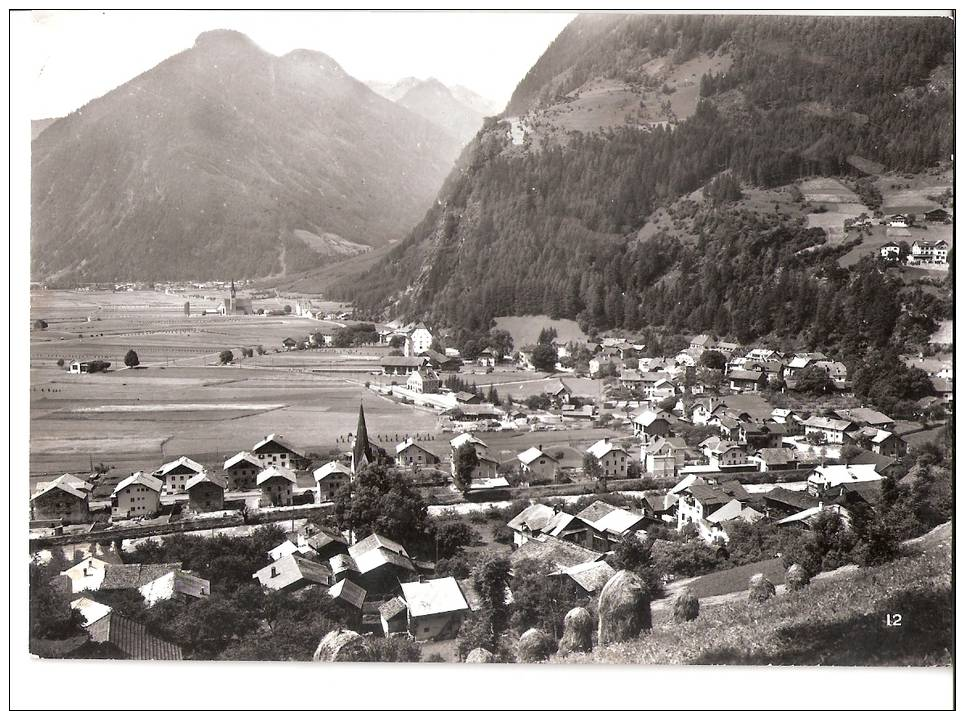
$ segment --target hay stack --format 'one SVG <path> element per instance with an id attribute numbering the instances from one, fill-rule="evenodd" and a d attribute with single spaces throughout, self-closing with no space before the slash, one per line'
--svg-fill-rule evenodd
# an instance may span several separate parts
<path id="1" fill-rule="evenodd" d="M 577 607 L 570 610 L 564 617 L 564 630 L 559 646 L 559 653 L 563 655 L 573 652 L 589 652 L 592 648 L 592 638 L 593 624 L 590 612 L 582 607 Z"/>
<path id="2" fill-rule="evenodd" d="M 751 577 L 749 583 L 749 592 L 748 599 L 753 602 L 763 602 L 769 599 L 775 595 L 775 585 L 762 573 L 758 573 Z"/>
<path id="3" fill-rule="evenodd" d="M 321 640 L 313 656 L 313 661 L 330 662 L 348 662 L 369 661 L 371 654 L 365 639 L 357 633 L 351 630 L 337 629 L 325 635 Z"/>
<path id="4" fill-rule="evenodd" d="M 810 583 L 810 575 L 804 567 L 795 563 L 788 568 L 785 574 L 785 586 L 788 591 L 794 591 L 801 590 Z"/>
<path id="5" fill-rule="evenodd" d="M 553 652 L 555 646 L 553 640 L 544 631 L 534 628 L 530 628 L 520 637 L 517 648 L 517 661 L 521 663 L 535 663 L 547 660 Z"/>
<path id="6" fill-rule="evenodd" d="M 494 663 L 495 659 L 493 654 L 484 648 L 475 648 L 468 653 L 465 662 L 468 663 Z"/>
<path id="7" fill-rule="evenodd" d="M 608 581 L 601 591 L 598 606 L 599 625 L 598 630 L 598 644 L 603 645 L 615 642 L 622 642 L 636 637 L 643 631 L 649 631 L 652 627 L 650 600 L 640 577 L 634 573 L 626 570 L 621 570 Z"/>
<path id="8" fill-rule="evenodd" d="M 691 588 L 685 587 L 676 595 L 673 605 L 673 618 L 676 623 L 685 622 L 694 620 L 698 617 L 700 605 L 699 600 Z"/>

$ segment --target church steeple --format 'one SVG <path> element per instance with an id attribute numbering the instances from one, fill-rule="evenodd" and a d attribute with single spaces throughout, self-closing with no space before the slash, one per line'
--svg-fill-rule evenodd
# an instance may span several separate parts
<path id="1" fill-rule="evenodd" d="M 231 285 L 230 292 L 230 296 L 233 300 L 236 296 L 236 289 L 234 280 L 232 280 Z"/>
<path id="2" fill-rule="evenodd" d="M 368 437 L 363 405 L 360 401 L 357 429 L 353 445 L 352 460 L 352 469 L 353 473 L 357 473 L 368 464 L 374 461 L 372 450 Z"/>

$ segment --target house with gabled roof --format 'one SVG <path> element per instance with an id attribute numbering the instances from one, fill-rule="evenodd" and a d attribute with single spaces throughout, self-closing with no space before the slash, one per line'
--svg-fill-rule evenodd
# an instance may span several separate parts
<path id="1" fill-rule="evenodd" d="M 112 493 L 111 498 L 111 515 L 112 519 L 152 517 L 156 515 L 160 508 L 160 496 L 163 485 L 161 480 L 143 472 L 135 472 L 118 483 Z"/>
<path id="2" fill-rule="evenodd" d="M 767 517 L 775 519 L 780 519 L 792 514 L 807 510 L 818 505 L 820 500 L 804 491 L 792 490 L 780 486 L 776 486 L 764 493 L 761 498 Z"/>
<path id="3" fill-rule="evenodd" d="M 437 393 L 441 386 L 441 381 L 435 370 L 431 368 L 423 367 L 415 370 L 410 373 L 406 381 L 406 388 L 416 393 L 423 394 L 430 394 Z"/>
<path id="4" fill-rule="evenodd" d="M 204 467 L 197 462 L 185 456 L 181 456 L 176 460 L 166 463 L 154 472 L 154 476 L 163 481 L 162 493 L 169 495 L 184 493 L 186 484 L 189 479 L 204 471 Z"/>
<path id="5" fill-rule="evenodd" d="M 309 559 L 298 553 L 293 553 L 284 556 L 270 563 L 252 574 L 252 578 L 258 580 L 262 587 L 272 591 L 290 593 L 312 585 L 320 585 L 326 588 L 331 586 L 334 582 L 332 572 L 327 565 Z"/>
<path id="6" fill-rule="evenodd" d="M 603 476 L 607 478 L 626 478 L 627 474 L 629 456 L 623 447 L 611 441 L 609 437 L 605 437 L 589 447 L 586 451 L 598 461 Z"/>
<path id="7" fill-rule="evenodd" d="M 418 576 L 418 569 L 403 546 L 379 534 L 374 533 L 348 549 L 348 554 L 353 560 L 357 568 L 361 584 L 371 594 L 384 594 L 397 591 L 400 583 L 410 580 Z"/>
<path id="8" fill-rule="evenodd" d="M 226 477 L 227 489 L 231 491 L 249 490 L 257 488 L 257 476 L 262 469 L 262 461 L 248 451 L 241 451 L 225 461 L 223 467 L 223 471 Z"/>
<path id="9" fill-rule="evenodd" d="M 354 624 L 361 622 L 362 611 L 367 595 L 367 590 L 349 579 L 344 577 L 332 585 L 326 592 L 338 605 Z"/>
<path id="10" fill-rule="evenodd" d="M 827 496 L 829 491 L 845 483 L 864 482 L 876 482 L 879 486 L 884 477 L 876 471 L 875 464 L 845 464 L 843 465 L 825 465 L 816 467 L 813 473 L 807 479 L 807 490 L 810 495 L 817 497 Z"/>
<path id="11" fill-rule="evenodd" d="M 90 520 L 89 500 L 90 494 L 89 484 L 70 475 L 63 475 L 51 481 L 42 483 L 30 498 L 31 520 L 57 521 L 63 524 L 74 524 L 85 523 Z"/>
<path id="12" fill-rule="evenodd" d="M 513 531 L 513 546 L 518 547 L 523 546 L 538 536 L 546 525 L 557 512 L 551 507 L 541 503 L 533 503 L 508 522 L 507 526 Z"/>
<path id="13" fill-rule="evenodd" d="M 398 634 L 406 633 L 408 629 L 407 607 L 405 601 L 402 597 L 396 596 L 380 604 L 378 608 L 383 631 L 386 637 Z"/>
<path id="14" fill-rule="evenodd" d="M 171 600 L 185 602 L 189 600 L 202 599 L 210 596 L 210 581 L 182 570 L 178 569 L 170 571 L 138 587 L 147 607 L 151 607 L 158 602 Z"/>
<path id="15" fill-rule="evenodd" d="M 532 560 L 549 566 L 555 570 L 560 571 L 573 566 L 601 560 L 606 556 L 604 552 L 592 550 L 587 548 L 552 536 L 540 535 L 529 543 L 516 549 L 510 556 L 511 563 L 514 569 L 523 561 Z"/>
<path id="16" fill-rule="evenodd" d="M 842 420 L 852 422 L 860 427 L 871 427 L 882 430 L 888 431 L 892 431 L 895 425 L 895 421 L 886 415 L 872 408 L 864 407 L 855 407 L 857 408 L 841 409 L 835 410 L 835 414 Z"/>
<path id="17" fill-rule="evenodd" d="M 825 442 L 835 444 L 842 444 L 849 433 L 857 430 L 858 426 L 853 422 L 841 419 L 819 416 L 812 416 L 803 423 L 805 436 L 813 435 L 819 437 Z"/>
<path id="18" fill-rule="evenodd" d="M 543 449 L 543 445 L 539 444 L 524 451 L 517 455 L 520 473 L 524 481 L 530 484 L 549 482 L 554 482 L 558 481 L 560 466 L 557 457 Z"/>
<path id="19" fill-rule="evenodd" d="M 272 465 L 258 474 L 256 481 L 258 487 L 261 491 L 260 506 L 264 507 L 281 506 L 292 506 L 294 487 L 297 481 L 295 473 L 283 465 Z"/>
<path id="20" fill-rule="evenodd" d="M 645 444 L 655 438 L 665 438 L 671 434 L 671 426 L 668 416 L 664 413 L 651 410 L 643 410 L 636 415 L 632 421 L 634 435 L 640 438 Z"/>
<path id="21" fill-rule="evenodd" d="M 424 467 L 431 467 L 438 466 L 440 462 L 439 457 L 434 454 L 411 437 L 395 446 L 395 465 L 401 468 L 416 469 Z"/>
<path id="22" fill-rule="evenodd" d="M 316 485 L 316 502 L 333 501 L 337 492 L 352 481 L 352 473 L 350 468 L 337 461 L 331 461 L 313 471 L 313 475 Z"/>
<path id="23" fill-rule="evenodd" d="M 221 475 L 203 470 L 187 480 L 184 486 L 184 490 L 188 495 L 188 509 L 194 513 L 217 511 L 224 510 L 224 495 L 227 484 L 225 478 Z"/>
<path id="24" fill-rule="evenodd" d="M 252 448 L 251 452 L 264 466 L 277 465 L 294 469 L 298 469 L 306 462 L 306 458 L 296 450 L 282 437 L 272 432 L 260 441 Z"/>
<path id="25" fill-rule="evenodd" d="M 455 476 L 456 451 L 465 444 L 470 444 L 475 448 L 478 461 L 477 466 L 472 473 L 473 479 L 489 479 L 496 478 L 497 474 L 498 461 L 491 455 L 487 444 L 467 431 L 450 440 L 450 462 L 451 474 Z"/>
<path id="26" fill-rule="evenodd" d="M 405 583 L 401 585 L 403 599 L 406 607 L 409 632 L 415 640 L 420 641 L 452 638 L 456 636 L 460 625 L 470 612 L 470 608 L 456 580 L 450 577 Z"/>
<path id="27" fill-rule="evenodd" d="M 576 593 L 578 597 L 589 598 L 600 592 L 605 585 L 617 572 L 608 562 L 600 560 L 574 565 L 551 574 L 553 577 L 568 581 L 570 589 Z"/>
<path id="28" fill-rule="evenodd" d="M 656 477 L 674 476 L 679 468 L 684 466 L 689 449 L 682 437 L 657 437 L 641 446 L 641 454 L 642 468 L 648 475 Z"/>

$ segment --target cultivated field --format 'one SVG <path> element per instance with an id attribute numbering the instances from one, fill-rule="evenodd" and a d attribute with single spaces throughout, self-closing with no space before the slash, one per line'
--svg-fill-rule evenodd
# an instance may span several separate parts
<path id="1" fill-rule="evenodd" d="M 284 435 L 298 448 L 323 454 L 333 447 L 347 448 L 338 438 L 354 431 L 359 402 L 365 403 L 370 433 L 430 434 L 436 431 L 436 415 L 374 395 L 363 387 L 366 370 L 374 370 L 386 347 L 274 353 L 286 336 L 299 338 L 315 332 L 332 333 L 341 323 L 288 317 L 185 317 L 182 309 L 185 296 L 148 292 L 84 292 L 36 291 L 32 293 L 32 318 L 47 320 L 47 330 L 31 332 L 31 474 L 87 470 L 92 461 L 115 465 L 120 470 L 155 469 L 161 462 L 184 454 L 210 465 L 220 465 L 224 458 L 253 445 L 271 431 Z M 111 372 L 73 376 L 55 364 L 57 360 L 104 358 L 112 362 Z M 123 356 L 131 347 L 138 352 L 143 368 L 123 368 Z M 264 345 L 269 353 L 242 360 L 239 348 Z M 237 362 L 229 366 L 216 366 L 218 351 L 232 349 Z"/>

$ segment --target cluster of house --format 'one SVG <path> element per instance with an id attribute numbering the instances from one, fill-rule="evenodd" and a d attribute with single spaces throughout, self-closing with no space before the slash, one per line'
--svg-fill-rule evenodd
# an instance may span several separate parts
<path id="1" fill-rule="evenodd" d="M 846 365 L 817 352 L 783 353 L 767 348 L 742 348 L 739 344 L 722 340 L 713 335 L 701 334 L 692 338 L 687 348 L 672 357 L 642 357 L 645 346 L 624 341 L 612 345 L 590 344 L 595 354 L 589 365 L 591 376 L 611 367 L 618 375 L 620 384 L 633 392 L 637 399 L 655 403 L 678 396 L 686 385 L 694 395 L 702 395 L 706 389 L 705 385 L 694 376 L 703 354 L 709 351 L 720 353 L 725 358 L 721 386 L 732 392 L 757 392 L 769 386 L 795 390 L 802 372 L 809 368 L 816 368 L 825 372 L 836 389 L 843 391 L 850 389 Z"/>
<path id="2" fill-rule="evenodd" d="M 947 266 L 950 246 L 945 240 L 930 241 L 926 240 L 915 240 L 912 244 L 909 252 L 906 257 L 906 262 L 909 266 L 938 265 Z M 902 246 L 898 242 L 890 241 L 880 246 L 878 254 L 881 258 L 890 261 L 897 261 L 901 259 Z"/>
<path id="3" fill-rule="evenodd" d="M 83 649 L 92 643 L 108 644 L 117 657 L 138 660 L 182 660 L 182 652 L 179 646 L 156 637 L 143 625 L 89 596 L 91 592 L 130 590 L 140 594 L 145 606 L 150 607 L 162 601 L 184 602 L 209 597 L 211 593 L 210 581 L 182 569 L 182 563 L 140 564 L 125 564 L 113 549 L 92 545 L 91 550 L 81 561 L 62 571 L 52 584 L 59 586 L 71 598 L 70 607 L 79 612 L 83 634 L 62 642 L 58 656 L 84 656 Z"/>
<path id="4" fill-rule="evenodd" d="M 407 634 L 420 641 L 454 637 L 464 619 L 481 606 L 470 579 L 458 580 L 452 577 L 431 578 L 435 565 L 414 559 L 402 545 L 378 533 L 374 533 L 352 545 L 338 532 L 316 528 L 309 524 L 299 532 L 290 534 L 284 542 L 269 552 L 270 562 L 252 575 L 266 590 L 290 594 L 309 587 L 322 589 L 341 610 L 343 620 L 360 631 L 382 633 L 386 636 Z"/>
<path id="5" fill-rule="evenodd" d="M 310 460 L 279 435 L 269 434 L 248 450 L 241 451 L 224 461 L 221 471 L 213 471 L 186 456 L 167 462 L 153 472 L 136 471 L 117 483 L 110 495 L 110 516 L 112 520 L 149 519 L 158 516 L 162 509 L 162 496 L 173 497 L 182 502 L 187 513 L 200 514 L 225 510 L 225 492 L 259 491 L 259 508 L 295 506 L 298 495 L 298 473 L 310 465 Z M 91 519 L 90 504 L 94 483 L 71 474 L 64 474 L 51 481 L 39 483 L 30 499 L 32 520 L 56 525 L 88 523 Z M 316 502 L 330 501 L 341 487 L 351 479 L 353 469 L 333 460 L 312 471 L 315 483 L 313 497 Z M 360 410 L 360 417 L 364 425 L 364 415 Z"/>

